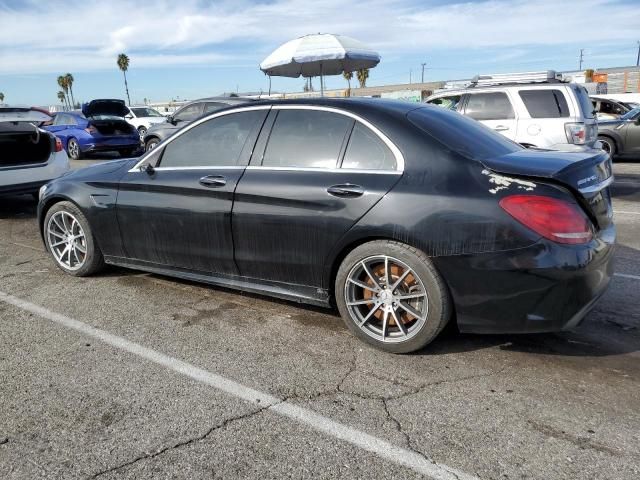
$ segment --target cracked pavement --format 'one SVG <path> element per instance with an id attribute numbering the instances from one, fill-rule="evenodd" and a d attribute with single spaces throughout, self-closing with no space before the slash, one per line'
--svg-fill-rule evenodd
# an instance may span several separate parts
<path id="1" fill-rule="evenodd" d="M 640 477 L 640 296 L 640 279 L 615 277 L 608 292 L 577 330 L 557 334 L 477 336 L 445 331 L 431 346 L 417 354 L 398 356 L 376 351 L 352 337 L 334 312 L 123 269 L 111 269 L 102 275 L 82 280 L 62 274 L 43 251 L 34 219 L 35 205 L 28 197 L 13 197 L 0 201 L 0 290 L 240 383 L 369 434 L 435 462 L 484 479 L 628 479 Z M 0 477 L 12 479 L 279 478 L 423 478 L 417 472 L 277 414 L 272 405 L 251 404 L 1 301 L 0 304 Z M 616 214 L 619 236 L 617 273 L 640 277 L 640 163 L 616 163 L 615 209 L 632 213 Z"/>

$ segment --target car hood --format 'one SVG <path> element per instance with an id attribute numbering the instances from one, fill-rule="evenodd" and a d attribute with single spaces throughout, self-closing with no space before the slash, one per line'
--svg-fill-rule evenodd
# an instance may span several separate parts
<path id="1" fill-rule="evenodd" d="M 108 115 L 122 117 L 128 114 L 128 108 L 123 100 L 115 99 L 96 99 L 82 105 L 82 112 L 87 118 L 99 115 Z"/>
<path id="2" fill-rule="evenodd" d="M 94 180 L 98 181 L 105 175 L 119 170 L 126 171 L 133 167 L 139 160 L 137 157 L 132 159 L 119 159 L 87 166 L 76 170 L 71 170 L 57 178 L 66 180 L 72 178 L 75 180 L 89 181 Z"/>
<path id="3" fill-rule="evenodd" d="M 28 107 L 14 107 L 2 106 L 0 109 L 0 122 L 37 122 L 37 123 L 49 121 L 51 120 L 51 116 L 41 111 L 32 109 Z"/>
<path id="4" fill-rule="evenodd" d="M 171 131 L 176 130 L 182 127 L 182 125 L 178 126 L 179 125 L 174 125 L 166 120 L 158 123 L 153 123 L 147 131 L 147 134 L 154 132 L 167 131 Z M 181 122 L 184 123 L 186 122 Z"/>

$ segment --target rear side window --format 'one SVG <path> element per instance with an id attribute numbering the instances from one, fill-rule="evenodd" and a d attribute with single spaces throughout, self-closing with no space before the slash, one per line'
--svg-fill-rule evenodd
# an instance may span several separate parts
<path id="1" fill-rule="evenodd" d="M 569 109 L 565 98 L 562 92 L 558 90 L 536 89 L 538 90 L 521 90 L 519 94 L 526 107 L 529 114 L 532 118 L 556 118 L 569 117 Z"/>
<path id="2" fill-rule="evenodd" d="M 499 157 L 514 152 L 522 150 L 521 146 L 482 124 L 460 115 L 441 109 L 427 107 L 414 110 L 407 114 L 408 120 L 447 148 L 469 158 L 480 160 Z"/>
<path id="3" fill-rule="evenodd" d="M 348 117 L 330 112 L 311 110 L 280 110 L 273 126 L 265 152 L 262 165 L 273 167 L 299 167 L 336 168 L 340 151 L 346 135 L 354 121 Z"/>
<path id="4" fill-rule="evenodd" d="M 514 112 L 512 106 L 506 94 L 502 92 L 492 92 L 488 93 L 484 93 L 470 94 L 465 110 L 465 115 L 477 120 L 491 120 L 514 119 Z"/>
<path id="5" fill-rule="evenodd" d="M 575 95 L 582 112 L 582 115 L 586 118 L 594 118 L 594 108 L 592 103 L 585 88 L 581 86 L 575 85 L 571 87 Z"/>
<path id="6" fill-rule="evenodd" d="M 226 107 L 229 106 L 228 104 L 219 102 L 208 102 L 204 104 L 204 113 L 207 113 L 216 111 Z"/>
<path id="7" fill-rule="evenodd" d="M 456 95 L 454 96 L 441 97 L 430 100 L 428 103 L 434 105 L 451 110 L 456 111 L 462 95 Z"/>
<path id="8" fill-rule="evenodd" d="M 200 116 L 201 116 L 203 107 L 203 103 L 196 103 L 198 104 L 193 104 L 185 107 L 181 110 L 175 115 L 174 114 L 174 119 L 178 121 L 190 121 L 195 119 Z"/>
<path id="9" fill-rule="evenodd" d="M 358 122 L 356 122 L 347 147 L 342 165 L 342 168 L 360 169 L 369 170 L 395 170 L 397 166 L 395 157 L 387 145 L 371 130 Z"/>
<path id="10" fill-rule="evenodd" d="M 214 118 L 194 127 L 167 144 L 162 155 L 160 167 L 201 167 L 232 166 L 237 165 L 244 146 L 251 133 L 256 126 L 265 116 L 265 111 L 249 111 L 226 115 Z"/>

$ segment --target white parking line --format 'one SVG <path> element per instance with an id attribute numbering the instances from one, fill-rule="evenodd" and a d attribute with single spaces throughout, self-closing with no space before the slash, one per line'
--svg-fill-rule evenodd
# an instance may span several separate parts
<path id="1" fill-rule="evenodd" d="M 640 212 L 625 211 L 615 210 L 614 209 L 614 214 L 625 214 L 640 215 Z"/>
<path id="2" fill-rule="evenodd" d="M 0 300 L 41 317 L 99 340 L 111 346 L 130 353 L 243 400 L 263 407 L 267 406 L 269 410 L 338 439 L 342 440 L 385 459 L 437 480 L 477 480 L 477 477 L 429 460 L 419 454 L 335 421 L 306 408 L 282 400 L 214 373 L 199 368 L 191 364 L 169 356 L 69 317 L 51 311 L 43 307 L 0 291 Z"/>
<path id="3" fill-rule="evenodd" d="M 631 279 L 640 280 L 640 276 L 636 275 L 626 274 L 618 273 L 614 273 L 614 276 L 622 277 L 623 278 L 627 278 Z"/>

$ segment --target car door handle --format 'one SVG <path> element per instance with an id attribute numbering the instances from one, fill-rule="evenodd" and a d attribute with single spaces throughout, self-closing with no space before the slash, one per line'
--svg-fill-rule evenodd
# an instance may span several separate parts
<path id="1" fill-rule="evenodd" d="M 509 130 L 509 126 L 499 125 L 493 128 L 495 129 L 493 130 L 498 131 L 504 131 Z"/>
<path id="2" fill-rule="evenodd" d="M 205 176 L 199 179 L 199 183 L 204 186 L 212 188 L 221 187 L 226 185 L 226 178 L 223 176 L 216 176 L 212 175 L 210 176 Z"/>
<path id="3" fill-rule="evenodd" d="M 350 184 L 340 184 L 338 185 L 334 185 L 328 188 L 327 187 L 327 192 L 331 195 L 338 197 L 347 198 L 361 197 L 365 192 L 364 188 L 358 185 Z"/>

